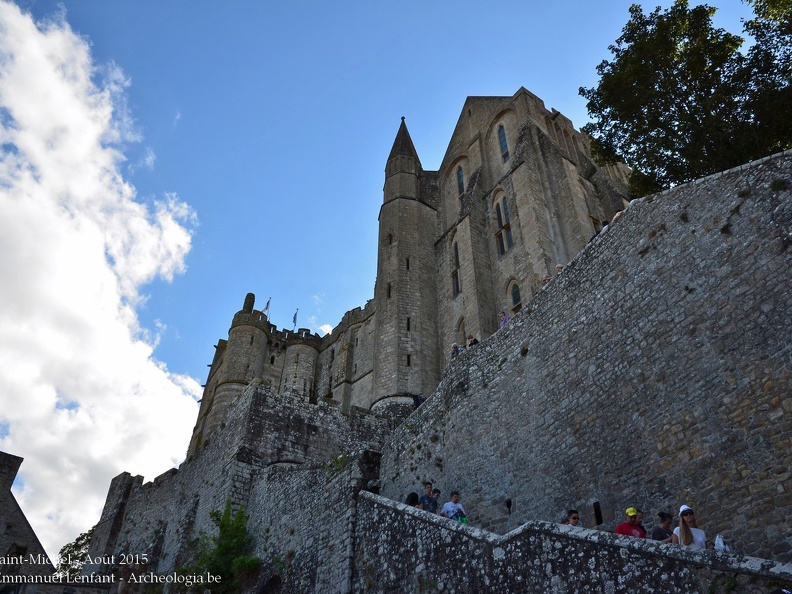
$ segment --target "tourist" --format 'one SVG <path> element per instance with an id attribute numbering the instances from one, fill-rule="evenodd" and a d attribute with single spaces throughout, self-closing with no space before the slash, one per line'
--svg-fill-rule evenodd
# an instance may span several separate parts
<path id="1" fill-rule="evenodd" d="M 471 333 L 469 336 L 468 334 L 468 340 L 467 347 L 470 348 L 480 343 L 479 342 Z"/>
<path id="2" fill-rule="evenodd" d="M 683 546 L 702 550 L 706 549 L 706 535 L 703 529 L 698 528 L 694 512 L 688 505 L 681 505 L 679 515 L 679 526 L 674 529 L 673 533 L 672 542 Z"/>
<path id="3" fill-rule="evenodd" d="M 410 492 L 405 501 L 405 504 L 419 509 L 423 509 L 423 505 L 420 501 L 418 494 L 414 492 Z"/>
<path id="4" fill-rule="evenodd" d="M 672 531 L 672 524 L 673 518 L 670 513 L 661 511 L 657 514 L 660 520 L 659 524 L 652 530 L 652 539 L 658 541 L 665 543 L 671 543 L 673 534 Z"/>
<path id="5" fill-rule="evenodd" d="M 460 499 L 460 494 L 456 491 L 451 492 L 451 500 L 445 503 L 440 513 L 441 516 L 467 524 L 467 518 L 466 513 L 461 503 L 459 503 Z"/>
<path id="6" fill-rule="evenodd" d="M 510 320 L 510 317 L 506 315 L 504 311 L 500 311 L 498 315 L 499 317 L 499 329 L 503 328 Z"/>
<path id="7" fill-rule="evenodd" d="M 647 538 L 647 531 L 643 525 L 644 519 L 644 515 L 641 509 L 637 510 L 636 522 L 635 526 L 643 533 L 642 538 Z"/>
<path id="8" fill-rule="evenodd" d="M 574 509 L 567 510 L 566 517 L 564 524 L 574 526 L 578 526 L 580 520 L 578 511 Z"/>
<path id="9" fill-rule="evenodd" d="M 438 500 L 432 496 L 432 483 L 428 481 L 424 483 L 424 494 L 421 495 L 420 500 L 423 506 L 423 509 L 432 513 L 437 513 L 438 504 Z"/>
<path id="10" fill-rule="evenodd" d="M 615 530 L 616 534 L 624 535 L 639 538 L 645 538 L 644 534 L 636 525 L 638 513 L 637 509 L 633 507 L 628 507 L 625 512 L 626 520 L 618 525 Z"/>

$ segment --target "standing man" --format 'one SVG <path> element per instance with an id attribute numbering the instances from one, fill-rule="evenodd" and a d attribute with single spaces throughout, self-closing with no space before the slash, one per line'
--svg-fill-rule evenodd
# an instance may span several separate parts
<path id="1" fill-rule="evenodd" d="M 467 517 L 464 509 L 461 503 L 459 503 L 460 499 L 460 493 L 454 490 L 451 494 L 451 499 L 449 502 L 445 503 L 440 513 L 441 516 L 467 524 Z"/>
<path id="2" fill-rule="evenodd" d="M 424 483 L 424 488 L 425 492 L 420 496 L 420 501 L 423 505 L 423 509 L 433 514 L 437 513 L 438 501 L 433 495 L 432 486 L 434 485 L 428 481 Z"/>
<path id="3" fill-rule="evenodd" d="M 628 507 L 625 512 L 626 520 L 618 525 L 615 530 L 616 534 L 626 535 L 638 538 L 645 538 L 645 535 L 637 525 L 638 511 L 635 507 Z"/>

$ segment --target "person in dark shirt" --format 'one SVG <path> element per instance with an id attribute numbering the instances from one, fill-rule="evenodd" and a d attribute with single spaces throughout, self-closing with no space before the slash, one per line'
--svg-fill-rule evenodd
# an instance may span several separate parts
<path id="1" fill-rule="evenodd" d="M 666 543 L 671 543 L 673 534 L 672 529 L 673 516 L 667 512 L 659 512 L 658 515 L 660 522 L 652 531 L 652 539 Z"/>
<path id="2" fill-rule="evenodd" d="M 423 505 L 423 509 L 432 513 L 437 513 L 438 501 L 432 494 L 432 488 L 433 484 L 428 481 L 424 483 L 424 493 L 420 497 L 420 501 Z"/>

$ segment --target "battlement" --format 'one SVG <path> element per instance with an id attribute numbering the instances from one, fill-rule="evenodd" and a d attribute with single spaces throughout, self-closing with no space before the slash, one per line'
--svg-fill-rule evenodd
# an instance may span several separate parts
<path id="1" fill-rule="evenodd" d="M 288 346 L 292 344 L 306 344 L 315 348 L 319 349 L 322 337 L 307 328 L 300 328 L 295 331 L 283 329 L 278 329 L 276 325 L 269 322 L 266 314 L 260 311 L 256 310 L 248 312 L 241 310 L 234 315 L 230 329 L 244 325 L 253 326 L 265 332 L 270 336 L 272 340 L 277 340 Z"/>

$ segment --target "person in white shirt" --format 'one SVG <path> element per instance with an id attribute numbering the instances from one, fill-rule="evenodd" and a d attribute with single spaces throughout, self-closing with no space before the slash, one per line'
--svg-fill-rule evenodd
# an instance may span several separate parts
<path id="1" fill-rule="evenodd" d="M 451 500 L 445 503 L 440 513 L 441 516 L 461 522 L 466 524 L 466 519 L 467 517 L 464 509 L 461 503 L 459 503 L 460 499 L 460 493 L 454 490 L 451 494 Z"/>
<path id="2" fill-rule="evenodd" d="M 703 529 L 698 528 L 694 512 L 688 505 L 681 505 L 679 515 L 679 526 L 674 529 L 672 538 L 672 542 L 689 548 L 704 550 L 706 549 L 706 535 Z"/>

